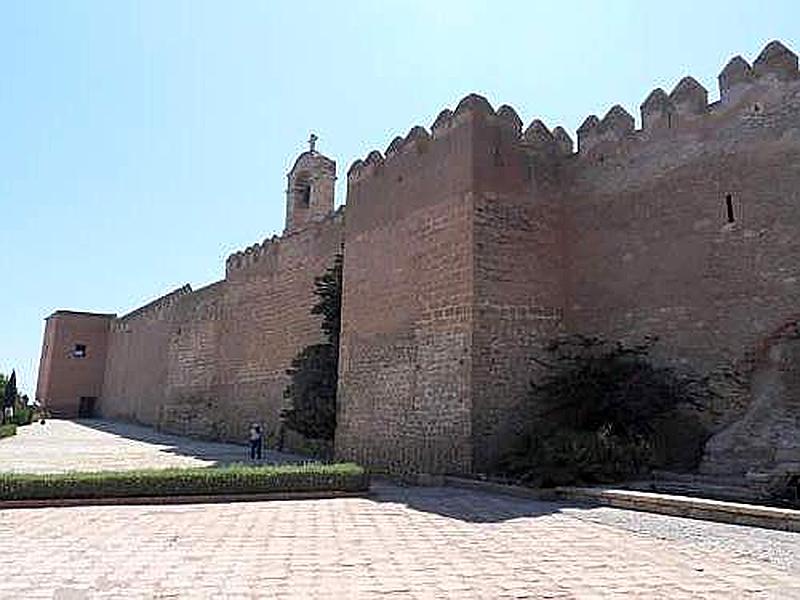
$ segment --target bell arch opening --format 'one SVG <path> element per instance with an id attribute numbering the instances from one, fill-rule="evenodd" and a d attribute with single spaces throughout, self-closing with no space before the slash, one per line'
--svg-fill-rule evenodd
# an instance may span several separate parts
<path id="1" fill-rule="evenodd" d="M 294 202 L 296 208 L 310 208 L 312 186 L 310 174 L 306 172 L 301 172 L 296 176 L 293 187 Z"/>

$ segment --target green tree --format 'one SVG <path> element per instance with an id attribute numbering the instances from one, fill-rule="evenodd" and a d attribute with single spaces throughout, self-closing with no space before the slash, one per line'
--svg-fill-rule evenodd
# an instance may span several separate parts
<path id="1" fill-rule="evenodd" d="M 15 407 L 17 401 L 18 395 L 16 383 L 16 377 L 15 370 L 12 370 L 12 373 L 9 379 L 5 383 L 3 393 L 3 423 L 6 419 L 6 409 Z"/>
<path id="2" fill-rule="evenodd" d="M 290 406 L 282 414 L 286 427 L 313 439 L 333 440 L 336 426 L 336 400 L 338 361 L 338 350 L 330 344 L 318 344 L 305 347 L 293 360 L 287 373 L 292 378 L 283 395 L 290 400 Z"/>
<path id="3" fill-rule="evenodd" d="M 336 394 L 338 382 L 339 342 L 341 321 L 342 277 L 342 254 L 337 254 L 331 267 L 322 275 L 315 278 L 314 294 L 319 298 L 311 310 L 311 314 L 322 315 L 321 328 L 327 342 L 306 346 L 293 360 L 287 372 L 291 379 L 283 394 L 290 404 L 281 414 L 286 427 L 310 438 L 330 441 L 334 439 L 336 424 Z"/>
<path id="4" fill-rule="evenodd" d="M 314 293 L 320 300 L 311 308 L 311 313 L 322 315 L 321 329 L 327 338 L 329 344 L 335 346 L 338 354 L 339 338 L 341 326 L 342 277 L 343 254 L 335 254 L 333 265 L 321 276 L 315 278 L 315 288 Z"/>

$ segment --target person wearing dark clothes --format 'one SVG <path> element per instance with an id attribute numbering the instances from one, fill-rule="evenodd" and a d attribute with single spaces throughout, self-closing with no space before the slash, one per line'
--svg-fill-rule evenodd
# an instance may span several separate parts
<path id="1" fill-rule="evenodd" d="M 249 430 L 250 450 L 250 459 L 253 460 L 257 459 L 262 460 L 263 432 L 261 425 L 257 423 L 252 423 Z"/>

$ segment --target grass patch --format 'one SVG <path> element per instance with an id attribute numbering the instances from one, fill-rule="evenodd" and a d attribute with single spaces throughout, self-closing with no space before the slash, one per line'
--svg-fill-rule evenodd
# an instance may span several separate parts
<path id="1" fill-rule="evenodd" d="M 10 437 L 16 434 L 17 425 L 12 423 L 0 425 L 0 438 Z"/>
<path id="2" fill-rule="evenodd" d="M 227 494 L 255 494 L 297 492 L 321 492 L 334 491 L 355 492 L 368 490 L 369 479 L 363 468 L 353 463 L 327 464 L 308 463 L 296 465 L 263 466 L 233 465 L 220 467 L 123 471 L 57 473 L 51 474 L 0 473 L 0 500 L 9 500 L 126 497 L 144 497 Z"/>

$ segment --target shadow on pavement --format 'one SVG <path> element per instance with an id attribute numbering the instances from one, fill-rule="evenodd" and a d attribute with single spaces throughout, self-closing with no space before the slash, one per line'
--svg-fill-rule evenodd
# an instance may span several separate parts
<path id="1" fill-rule="evenodd" d="M 249 463 L 249 447 L 242 445 L 196 439 L 158 431 L 149 427 L 131 423 L 101 419 L 75 419 L 76 423 L 99 431 L 150 444 L 161 446 L 160 450 L 168 453 L 211 461 L 218 465 L 237 463 Z M 315 459 L 299 455 L 264 449 L 262 464 L 286 464 L 310 462 Z"/>
<path id="2" fill-rule="evenodd" d="M 470 523 L 497 523 L 522 518 L 537 518 L 559 513 L 564 509 L 587 505 L 564 502 L 548 502 L 476 490 L 445 486 L 414 486 L 399 484 L 391 480 L 378 477 L 372 480 L 370 500 L 384 504 L 385 513 L 392 514 L 392 504 L 405 506 L 413 510 Z M 157 446 L 159 451 L 203 460 L 218 465 L 248 462 L 248 447 L 241 445 L 201 440 L 157 431 L 149 427 L 131 423 L 101 419 L 82 419 L 74 421 L 81 425 L 108 434 Z M 308 457 L 271 451 L 265 451 L 263 464 L 286 464 L 310 461 Z"/>
<path id="3" fill-rule="evenodd" d="M 401 486 L 385 480 L 373 481 L 371 499 L 379 502 L 403 504 L 415 510 L 472 523 L 495 523 L 521 518 L 541 517 L 561 512 L 563 508 L 586 507 L 586 505 L 563 502 L 549 502 L 451 487 L 435 487 Z"/>

